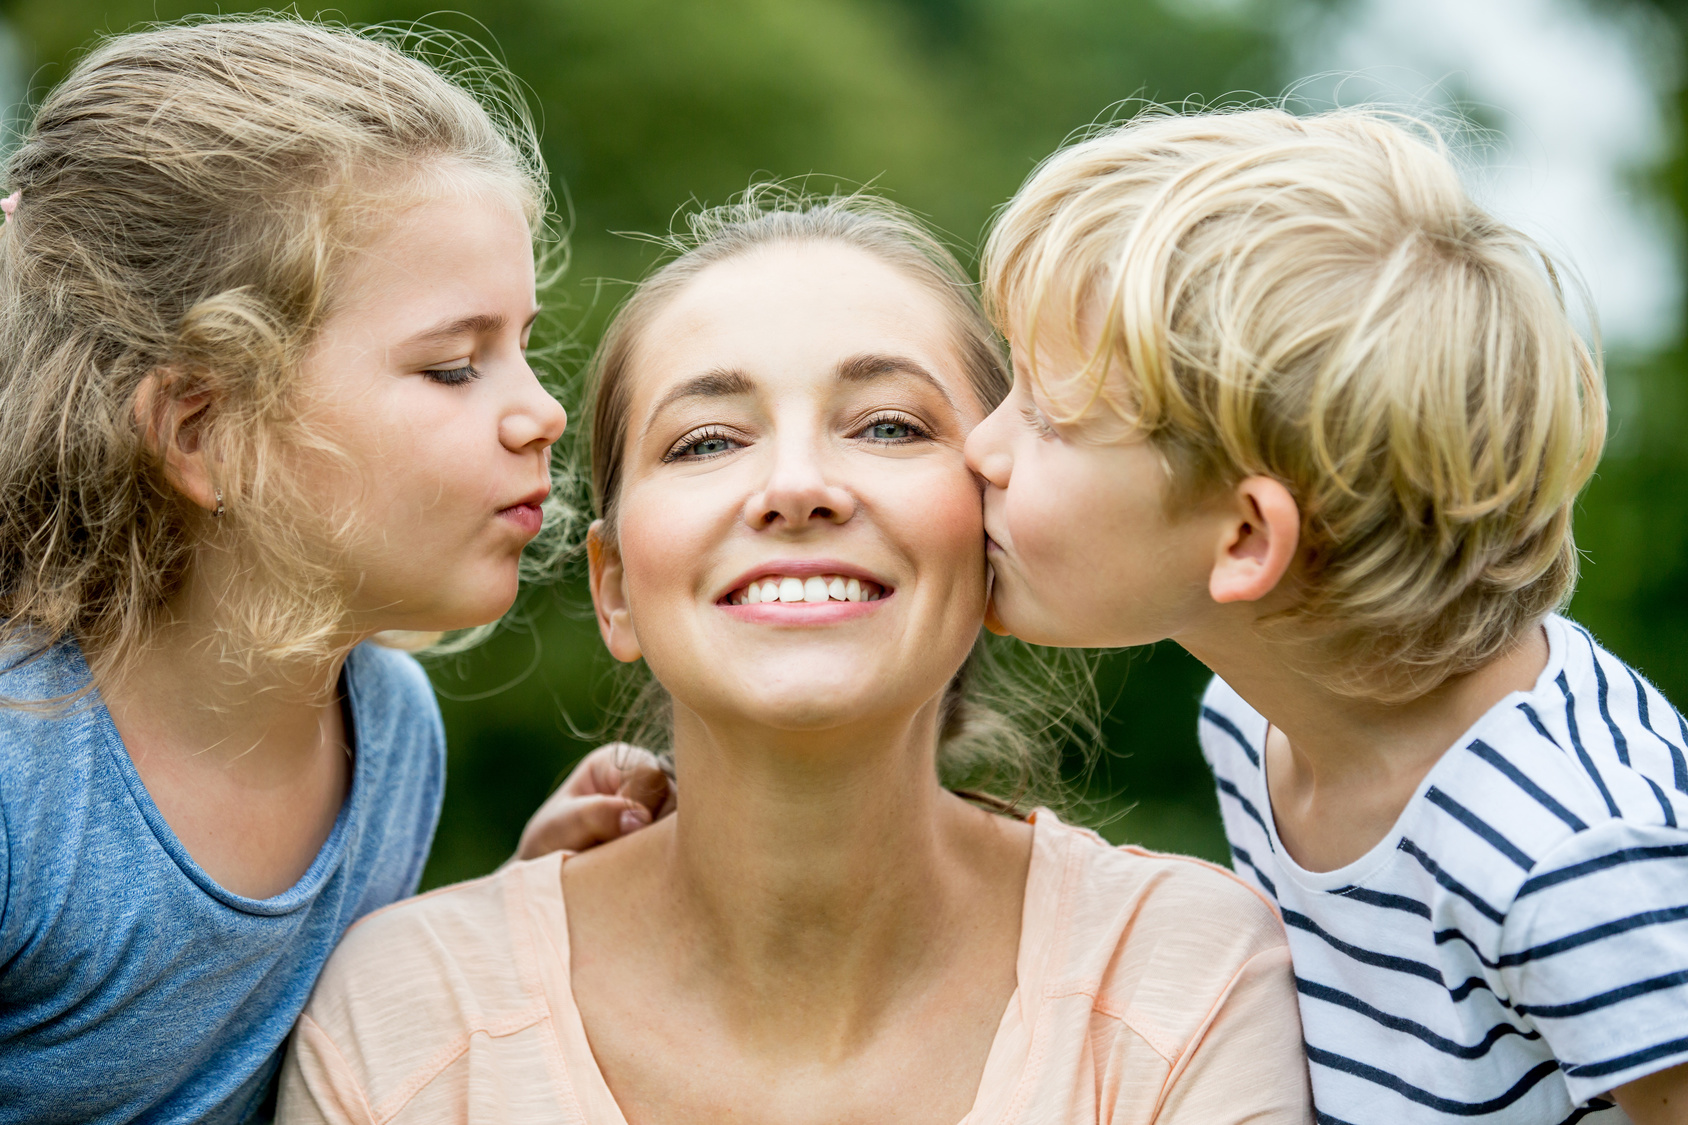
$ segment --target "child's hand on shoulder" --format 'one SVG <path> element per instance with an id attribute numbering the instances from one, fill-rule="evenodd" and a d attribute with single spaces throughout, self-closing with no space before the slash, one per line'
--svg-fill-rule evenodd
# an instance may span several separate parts
<path id="1" fill-rule="evenodd" d="M 613 743 L 598 748 L 582 759 L 564 782 L 534 814 L 523 831 L 515 858 L 530 859 L 560 850 L 581 851 L 634 832 L 675 811 L 677 797 L 672 781 L 650 751 L 623 743 Z"/>

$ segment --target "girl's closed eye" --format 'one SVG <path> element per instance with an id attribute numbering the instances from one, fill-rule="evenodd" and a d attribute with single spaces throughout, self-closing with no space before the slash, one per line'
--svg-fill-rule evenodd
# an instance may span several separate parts
<path id="1" fill-rule="evenodd" d="M 682 460 L 702 460 L 712 458 L 742 447 L 744 443 L 725 431 L 713 428 L 689 432 L 673 445 L 662 458 L 664 464 Z"/>
<path id="2" fill-rule="evenodd" d="M 422 374 L 431 381 L 448 386 L 457 386 L 467 384 L 480 376 L 480 371 L 468 360 L 459 365 L 450 367 L 424 369 Z"/>
<path id="3" fill-rule="evenodd" d="M 855 435 L 876 443 L 897 445 L 910 443 L 930 438 L 931 434 L 924 426 L 905 415 L 894 413 L 886 413 L 873 416 Z"/>

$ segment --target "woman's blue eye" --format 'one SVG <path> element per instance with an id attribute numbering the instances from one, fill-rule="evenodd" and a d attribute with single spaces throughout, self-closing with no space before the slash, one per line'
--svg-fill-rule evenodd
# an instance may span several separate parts
<path id="1" fill-rule="evenodd" d="M 893 417 L 882 417 L 869 422 L 860 435 L 870 440 L 890 444 L 898 444 L 916 441 L 929 435 L 921 426 L 911 420 Z"/>
<path id="2" fill-rule="evenodd" d="M 683 459 L 698 459 L 710 457 L 728 452 L 738 447 L 740 443 L 729 435 L 707 432 L 689 438 L 674 446 L 662 459 L 667 462 Z"/>
<path id="3" fill-rule="evenodd" d="M 448 369 L 427 369 L 423 371 L 423 375 L 430 380 L 444 385 L 453 386 L 463 385 L 479 377 L 480 373 L 472 364 L 465 364 L 459 367 Z"/>

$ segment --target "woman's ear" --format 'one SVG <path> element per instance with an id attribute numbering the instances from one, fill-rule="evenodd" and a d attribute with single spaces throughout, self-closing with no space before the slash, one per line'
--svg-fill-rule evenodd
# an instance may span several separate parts
<path id="1" fill-rule="evenodd" d="M 216 511 L 220 505 L 212 472 L 210 448 L 204 438 L 213 398 L 210 391 L 200 390 L 181 395 L 183 380 L 173 372 L 161 368 L 150 373 L 141 381 L 134 402 L 135 421 L 144 442 L 162 464 L 168 482 L 191 502 L 208 511 Z"/>
<path id="2" fill-rule="evenodd" d="M 1283 483 L 1266 476 L 1249 476 L 1235 486 L 1227 509 L 1209 583 L 1210 595 L 1216 603 L 1251 602 L 1260 600 L 1277 588 L 1293 563 L 1299 542 L 1300 512 L 1294 499 Z"/>
<path id="3" fill-rule="evenodd" d="M 637 661 L 642 655 L 632 626 L 631 613 L 625 586 L 625 575 L 618 546 L 604 535 L 604 521 L 600 518 L 591 524 L 588 533 L 589 583 L 602 639 L 613 657 L 623 662 Z"/>

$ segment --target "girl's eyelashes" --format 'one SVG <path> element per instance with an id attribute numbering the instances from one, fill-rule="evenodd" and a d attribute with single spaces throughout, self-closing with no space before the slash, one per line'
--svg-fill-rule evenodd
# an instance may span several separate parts
<path id="1" fill-rule="evenodd" d="M 880 444 L 904 444 L 930 438 L 931 434 L 927 428 L 906 415 L 898 413 L 883 413 L 871 417 L 855 435 Z"/>
<path id="2" fill-rule="evenodd" d="M 724 454 L 742 446 L 742 442 L 726 431 L 714 428 L 707 428 L 703 430 L 688 432 L 663 455 L 662 462 L 668 463 L 680 460 L 701 460 Z"/>
<path id="3" fill-rule="evenodd" d="M 457 386 L 469 383 L 480 376 L 480 372 L 472 364 L 466 362 L 460 366 L 451 368 L 435 368 L 423 369 L 422 374 L 430 380 L 448 386 Z"/>

